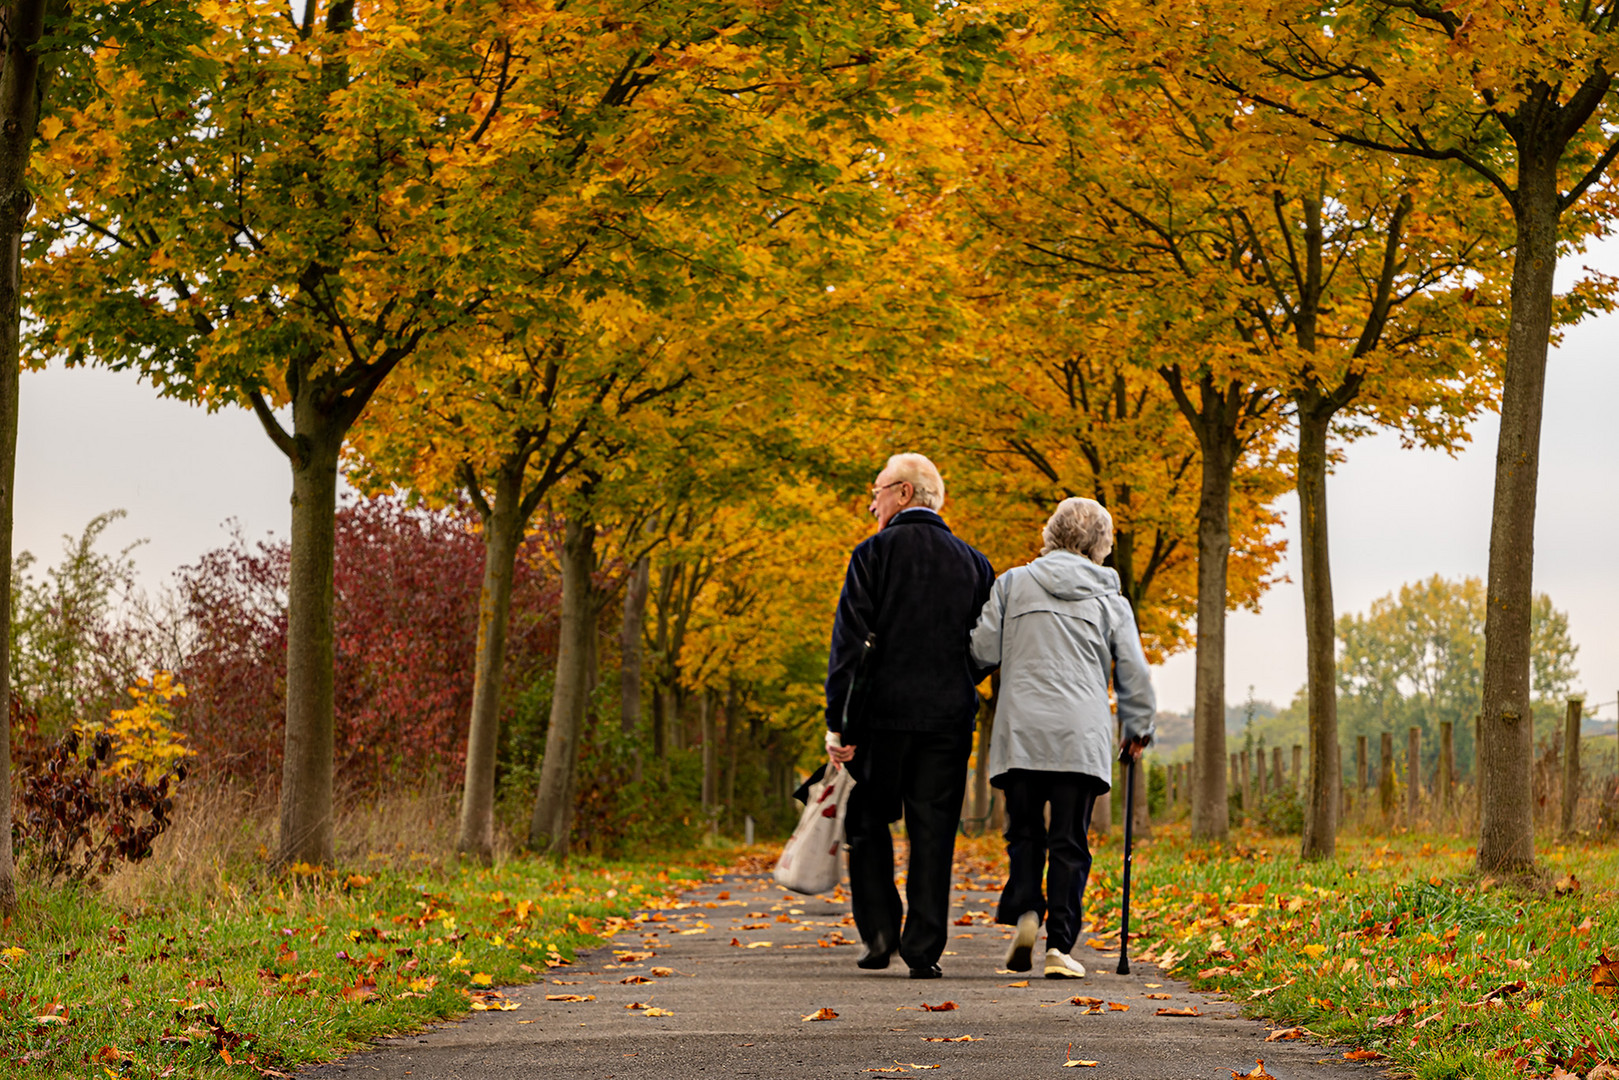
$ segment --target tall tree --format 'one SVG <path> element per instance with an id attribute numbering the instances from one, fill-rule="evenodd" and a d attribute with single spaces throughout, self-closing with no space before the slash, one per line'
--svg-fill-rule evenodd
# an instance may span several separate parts
<path id="1" fill-rule="evenodd" d="M 333 543 L 338 461 L 345 436 L 387 377 L 435 336 L 464 322 L 487 298 L 487 280 L 471 264 L 498 251 L 503 238 L 468 227 L 485 209 L 484 193 L 453 182 L 456 165 L 489 157 L 488 132 L 506 90 L 504 29 L 492 8 L 386 0 L 357 21 L 353 0 L 311 1 L 295 6 L 200 4 L 209 35 L 182 63 L 148 73 L 120 70 L 116 48 L 97 52 L 94 91 L 61 113 L 64 128 L 44 163 L 50 192 L 37 248 L 43 281 L 37 297 L 39 353 L 139 370 L 166 394 L 207 403 L 249 405 L 290 465 L 293 485 L 286 716 L 278 858 L 283 862 L 325 863 L 333 857 Z M 290 407 L 290 428 L 275 410 Z"/>
<path id="2" fill-rule="evenodd" d="M 1513 255 L 1491 534 L 1480 758 L 1482 806 L 1477 864 L 1484 871 L 1517 871 L 1534 866 L 1533 796 L 1526 781 L 1533 755 L 1530 670 L 1533 548 L 1540 430 L 1549 339 L 1557 322 L 1606 299 L 1589 291 L 1559 312 L 1553 290 L 1559 247 L 1592 234 L 1615 197 L 1605 178 L 1619 151 L 1619 98 L 1614 93 L 1619 66 L 1619 6 L 1562 0 L 1529 6 L 1427 3 L 1422 0 L 1365 0 L 1329 7 L 1307 0 L 1263 10 L 1232 3 L 1203 9 L 1196 22 L 1214 46 L 1210 75 L 1243 93 L 1248 100 L 1302 120 L 1334 141 L 1402 159 L 1428 159 L 1469 175 L 1500 197 L 1511 214 Z"/>
<path id="3" fill-rule="evenodd" d="M 10 817 L 11 797 L 10 774 L 10 634 L 12 546 L 21 359 L 20 334 L 22 306 L 22 244 L 33 202 L 27 179 L 44 96 L 52 74 L 49 62 L 43 63 L 39 47 L 49 17 L 60 14 L 66 4 L 47 0 L 19 0 L 0 9 L 0 133 L 0 258 L 5 262 L 0 268 L 0 578 L 0 686 L 0 913 L 9 913 L 17 907 Z"/>

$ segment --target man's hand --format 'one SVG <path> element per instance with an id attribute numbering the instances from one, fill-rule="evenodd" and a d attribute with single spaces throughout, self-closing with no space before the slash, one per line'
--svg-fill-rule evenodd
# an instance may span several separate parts
<path id="1" fill-rule="evenodd" d="M 855 746 L 843 746 L 840 733 L 828 731 L 825 742 L 829 756 L 834 763 L 841 765 L 848 764 L 855 755 Z"/>
<path id="2" fill-rule="evenodd" d="M 1124 741 L 1121 748 L 1120 761 L 1128 761 L 1132 763 L 1138 763 L 1149 740 L 1138 737 L 1133 737 Z"/>

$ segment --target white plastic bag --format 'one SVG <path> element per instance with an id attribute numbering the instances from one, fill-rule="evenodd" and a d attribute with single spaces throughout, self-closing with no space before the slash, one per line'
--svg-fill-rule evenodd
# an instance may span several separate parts
<path id="1" fill-rule="evenodd" d="M 774 876 L 777 883 L 790 890 L 806 894 L 817 894 L 831 891 L 841 880 L 840 850 L 844 841 L 844 821 L 849 795 L 855 783 L 847 768 L 842 766 L 831 766 L 823 780 L 809 786 L 809 797 L 798 824 L 775 867 Z"/>

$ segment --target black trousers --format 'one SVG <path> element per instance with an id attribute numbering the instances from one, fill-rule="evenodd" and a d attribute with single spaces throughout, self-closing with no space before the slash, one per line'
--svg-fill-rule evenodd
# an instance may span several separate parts
<path id="1" fill-rule="evenodd" d="M 1081 928 L 1084 892 L 1092 860 L 1087 834 L 1095 799 L 1107 789 L 1100 779 L 1083 774 L 1012 769 L 997 780 L 1005 795 L 1006 823 L 1004 832 L 1009 858 L 1009 878 L 998 903 L 997 922 L 1011 925 L 1024 913 L 1033 911 L 1046 919 L 1047 948 L 1069 953 Z M 1045 808 L 1050 805 L 1050 826 L 1045 825 Z"/>
<path id="2" fill-rule="evenodd" d="M 938 962 L 947 941 L 953 851 L 966 784 L 966 768 L 972 741 L 971 729 L 960 733 L 869 731 L 860 736 L 851 770 L 857 782 L 850 796 L 844 826 L 849 849 L 852 912 L 863 942 L 876 951 L 897 951 L 911 968 L 925 968 Z M 904 816 L 910 847 L 903 929 L 901 900 L 895 883 L 893 848 L 889 825 Z"/>

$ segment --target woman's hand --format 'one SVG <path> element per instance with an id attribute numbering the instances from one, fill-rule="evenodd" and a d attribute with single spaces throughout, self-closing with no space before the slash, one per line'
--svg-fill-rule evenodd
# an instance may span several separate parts
<path id="1" fill-rule="evenodd" d="M 1120 760 L 1138 763 L 1149 740 L 1138 737 L 1133 737 L 1124 741 L 1120 754 Z"/>
<path id="2" fill-rule="evenodd" d="M 829 756 L 834 763 L 841 765 L 847 765 L 855 755 L 855 746 L 843 746 L 840 733 L 828 732 L 826 738 L 825 743 Z"/>

